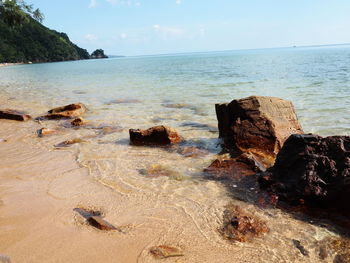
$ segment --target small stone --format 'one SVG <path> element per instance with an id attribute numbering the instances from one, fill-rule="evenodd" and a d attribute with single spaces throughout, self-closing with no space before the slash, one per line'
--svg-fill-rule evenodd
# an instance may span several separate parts
<path id="1" fill-rule="evenodd" d="M 0 143 L 4 142 L 8 142 L 6 141 L 8 140 L 0 138 Z"/>
<path id="2" fill-rule="evenodd" d="M 182 141 L 182 139 L 177 132 L 173 129 L 172 128 L 161 125 L 162 126 L 158 126 L 152 127 L 146 130 L 135 129 L 131 129 L 129 130 L 130 140 L 131 144 L 138 145 L 168 145 L 178 143 Z"/>
<path id="3" fill-rule="evenodd" d="M 112 230 L 116 230 L 118 229 L 111 224 L 105 220 L 100 216 L 92 216 L 87 219 L 87 221 L 88 223 L 96 228 L 101 229 L 99 230 L 104 230 L 108 231 Z"/>
<path id="4" fill-rule="evenodd" d="M 299 250 L 301 254 L 305 256 L 309 256 L 309 253 L 302 244 L 301 246 L 301 242 L 298 240 L 293 239 L 293 241 L 292 239 L 293 243 L 298 250 Z"/>
<path id="5" fill-rule="evenodd" d="M 86 121 L 81 117 L 79 117 L 75 119 L 71 122 L 72 127 L 73 126 L 82 126 L 86 124 Z"/>
<path id="6" fill-rule="evenodd" d="M 0 263 L 11 263 L 11 261 L 10 257 L 9 257 L 5 255 L 0 254 Z"/>
<path id="7" fill-rule="evenodd" d="M 68 140 L 55 145 L 55 147 L 60 148 L 64 147 L 68 147 L 74 144 L 85 142 L 83 139 L 77 138 L 76 139 Z"/>
<path id="8" fill-rule="evenodd" d="M 53 134 L 57 131 L 50 129 L 46 128 L 42 128 L 38 130 L 37 131 L 38 137 L 42 137 L 48 135 Z"/>
<path id="9" fill-rule="evenodd" d="M 26 121 L 31 119 L 31 116 L 27 114 L 24 112 L 8 109 L 4 109 L 6 110 L 0 110 L 0 119 L 6 119 L 20 121 Z"/>
<path id="10" fill-rule="evenodd" d="M 80 103 L 74 103 L 76 104 L 71 104 L 64 106 L 52 109 L 47 112 L 50 113 L 46 115 L 41 118 L 52 119 L 67 119 L 79 117 L 85 113 L 86 112 L 86 108 L 84 104 Z"/>
<path id="11" fill-rule="evenodd" d="M 150 247 L 150 252 L 155 258 L 159 259 L 163 259 L 171 257 L 177 257 L 184 256 L 184 254 L 180 248 L 168 246 L 166 245 L 161 245 L 159 246 L 155 246 L 151 248 Z"/>

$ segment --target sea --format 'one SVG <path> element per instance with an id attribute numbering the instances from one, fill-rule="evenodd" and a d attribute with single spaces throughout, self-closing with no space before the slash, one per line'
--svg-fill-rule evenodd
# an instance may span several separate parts
<path id="1" fill-rule="evenodd" d="M 277 209 L 266 211 L 256 207 L 253 201 L 257 188 L 245 189 L 236 184 L 222 185 L 207 178 L 203 171 L 214 160 L 219 157 L 222 150 L 218 134 L 215 104 L 256 95 L 277 97 L 292 101 L 305 133 L 315 133 L 322 136 L 341 135 L 350 135 L 350 45 L 300 47 L 159 55 L 110 58 L 106 59 L 10 66 L 0 68 L 0 93 L 3 98 L 36 117 L 42 115 L 51 108 L 81 101 L 89 109 L 84 118 L 89 122 L 86 127 L 72 128 L 67 121 L 42 121 L 41 126 L 61 130 L 62 138 L 57 135 L 37 138 L 36 142 L 51 150 L 66 150 L 74 153 L 79 164 L 88 169 L 92 180 L 127 198 L 131 205 L 146 200 L 148 205 L 139 206 L 140 214 L 154 205 L 162 211 L 172 207 L 181 208 L 197 227 L 199 233 L 213 242 L 219 242 L 217 227 L 222 220 L 222 213 L 229 202 L 239 202 L 242 207 L 262 217 L 271 219 L 270 226 L 276 232 L 259 244 L 268 252 L 264 254 L 279 262 L 291 260 L 287 250 L 294 245 L 288 243 L 293 233 L 305 242 L 305 246 L 313 249 L 320 240 L 329 234 L 328 230 L 300 221 Z M 166 125 L 175 128 L 184 139 L 185 150 L 174 147 L 154 147 L 132 146 L 129 142 L 129 129 L 144 129 L 157 125 Z M 62 148 L 54 146 L 64 139 L 80 139 L 79 143 Z M 317 250 L 311 256 L 317 262 Z"/>

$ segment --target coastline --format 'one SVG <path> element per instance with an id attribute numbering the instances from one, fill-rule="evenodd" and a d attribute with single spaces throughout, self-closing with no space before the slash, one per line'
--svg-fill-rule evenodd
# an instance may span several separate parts
<path id="1" fill-rule="evenodd" d="M 0 67 L 12 66 L 17 65 L 30 64 L 32 63 L 25 63 L 22 62 L 18 63 L 0 63 Z"/>

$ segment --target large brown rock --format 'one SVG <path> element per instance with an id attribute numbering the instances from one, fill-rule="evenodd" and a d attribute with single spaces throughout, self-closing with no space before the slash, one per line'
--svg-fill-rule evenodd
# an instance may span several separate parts
<path id="1" fill-rule="evenodd" d="M 26 121 L 32 118 L 31 117 L 31 116 L 23 112 L 15 110 L 7 109 L 3 110 L 0 110 L 0 119 L 6 119 L 20 121 Z"/>
<path id="2" fill-rule="evenodd" d="M 272 165 L 278 152 L 287 138 L 292 134 L 298 134 L 303 133 L 302 128 L 298 121 L 294 108 L 291 102 L 278 98 L 272 97 L 253 96 L 242 99 L 223 104 L 216 104 L 216 112 L 218 121 L 219 133 L 219 137 L 224 139 L 225 145 L 228 149 L 237 149 L 243 152 L 249 152 L 263 157 L 267 167 Z"/>
<path id="3" fill-rule="evenodd" d="M 293 135 L 288 138 L 278 155 L 274 166 L 269 169 L 265 172 L 260 174 L 259 182 L 260 186 L 278 195 L 281 200 L 287 201 L 296 204 L 302 203 L 306 205 L 319 207 L 340 209 L 340 210 L 349 214 L 350 186 L 350 136 L 333 136 L 324 138 L 316 135 Z"/>
<path id="4" fill-rule="evenodd" d="M 49 114 L 45 115 L 44 118 L 51 119 L 66 119 L 79 117 L 83 115 L 86 111 L 86 108 L 84 104 L 80 103 L 74 103 L 76 104 L 71 104 L 64 106 L 55 108 L 48 111 Z"/>
<path id="5" fill-rule="evenodd" d="M 161 125 L 162 126 L 158 126 L 152 127 L 146 130 L 135 129 L 131 129 L 129 130 L 130 140 L 131 144 L 138 145 L 166 145 L 178 143 L 182 141 L 182 139 L 177 132 L 173 129 L 172 128 Z"/>

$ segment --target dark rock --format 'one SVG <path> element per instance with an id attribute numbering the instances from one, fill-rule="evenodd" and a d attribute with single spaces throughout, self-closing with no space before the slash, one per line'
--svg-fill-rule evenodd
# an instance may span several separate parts
<path id="1" fill-rule="evenodd" d="M 43 118 L 50 119 L 66 119 L 79 117 L 83 115 L 86 111 L 86 108 L 84 104 L 80 103 L 74 103 L 76 104 L 72 104 L 56 108 L 52 109 L 48 111 L 49 114 L 44 116 Z"/>
<path id="2" fill-rule="evenodd" d="M 163 245 L 159 245 L 161 246 L 155 246 L 151 248 L 150 247 L 150 252 L 154 257 L 158 259 L 162 259 L 172 257 L 177 257 L 184 256 L 184 255 L 180 248 Z"/>
<path id="3" fill-rule="evenodd" d="M 309 256 L 309 252 L 305 249 L 303 245 L 300 244 L 302 243 L 298 240 L 293 239 L 293 241 L 292 239 L 293 243 L 298 250 L 299 250 L 301 254 L 305 256 Z"/>
<path id="4" fill-rule="evenodd" d="M 173 129 L 169 127 L 163 126 L 156 126 L 146 130 L 134 129 L 130 129 L 129 131 L 131 144 L 138 145 L 166 145 L 178 143 L 182 141 L 182 139 L 177 132 Z"/>
<path id="5" fill-rule="evenodd" d="M 267 227 L 266 223 L 257 218 L 252 215 L 250 215 L 245 212 L 238 206 L 231 204 L 226 207 L 226 210 L 224 211 L 223 222 L 223 226 L 220 230 L 221 234 L 226 238 L 230 240 L 242 242 L 250 241 L 254 238 L 262 236 L 264 234 L 269 232 L 269 228 Z"/>
<path id="6" fill-rule="evenodd" d="M 291 203 L 301 203 L 308 205 L 319 207 L 327 207 L 348 213 L 348 200 L 350 200 L 350 136 L 333 136 L 324 138 L 316 135 L 293 135 L 288 138 L 278 155 L 274 166 L 265 172 L 260 174 L 259 181 L 261 187 L 267 189 L 271 192 L 277 194 L 282 199 Z"/>
<path id="7" fill-rule="evenodd" d="M 113 225 L 106 221 L 100 216 L 92 216 L 88 218 L 87 221 L 90 225 L 101 230 L 105 230 L 108 231 L 113 230 L 117 230 L 117 228 L 113 226 Z"/>
<path id="8" fill-rule="evenodd" d="M 4 109 L 6 110 L 0 110 L 0 119 L 6 119 L 20 121 L 26 121 L 31 119 L 31 116 L 27 114 L 24 112 L 8 109 Z"/>
<path id="9" fill-rule="evenodd" d="M 71 123 L 72 126 L 78 126 L 76 127 L 81 126 L 82 126 L 86 124 L 86 121 L 81 117 L 77 117 L 79 118 L 74 119 Z"/>
<path id="10" fill-rule="evenodd" d="M 222 104 L 216 104 L 216 113 L 218 121 L 219 133 L 219 137 L 224 139 L 226 148 L 231 149 L 238 149 L 243 152 L 249 152 L 262 157 L 265 161 L 267 167 L 272 165 L 278 152 L 287 138 L 292 134 L 304 133 L 297 119 L 292 102 L 273 97 L 252 96 L 238 100 L 234 100 L 230 103 Z"/>

